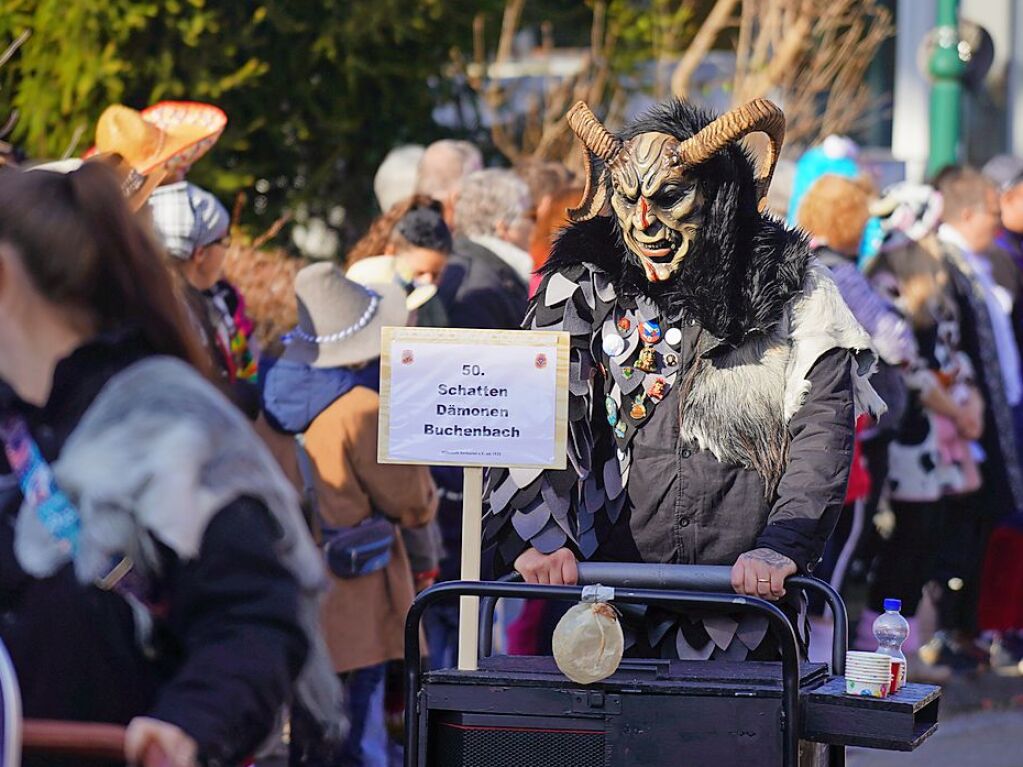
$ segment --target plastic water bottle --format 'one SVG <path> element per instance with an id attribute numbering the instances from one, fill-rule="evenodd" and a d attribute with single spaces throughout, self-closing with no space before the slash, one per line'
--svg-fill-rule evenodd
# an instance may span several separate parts
<path id="1" fill-rule="evenodd" d="M 902 688 L 906 682 L 906 658 L 902 651 L 902 646 L 909 634 L 909 625 L 907 621 L 901 614 L 901 600 L 895 599 L 885 599 L 883 605 L 885 612 L 878 617 L 873 624 L 873 633 L 878 643 L 877 653 L 883 654 L 892 658 L 892 680 L 891 689 L 893 693 Z"/>

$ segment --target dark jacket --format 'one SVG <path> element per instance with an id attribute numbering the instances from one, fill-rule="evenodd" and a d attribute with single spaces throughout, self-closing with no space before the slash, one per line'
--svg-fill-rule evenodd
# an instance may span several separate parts
<path id="1" fill-rule="evenodd" d="M 242 497 L 226 505 L 213 519 L 204 536 L 198 558 L 186 563 L 164 548 L 163 577 L 153 585 L 156 652 L 149 658 L 137 646 L 132 611 L 122 596 L 78 583 L 69 564 L 47 579 L 35 579 L 21 570 L 13 554 L 14 523 L 22 498 L 5 460 L 0 459 L 3 491 L 0 495 L 0 638 L 8 648 L 20 679 L 25 717 L 124 723 L 139 715 L 149 715 L 179 726 L 199 743 L 201 756 L 211 764 L 234 764 L 250 754 L 269 733 L 308 652 L 307 643 L 297 618 L 299 587 L 274 553 L 275 529 L 266 508 L 258 501 Z M 56 366 L 50 399 L 41 409 L 21 402 L 7 386 L 0 384 L 0 413 L 17 411 L 24 417 L 46 461 L 53 462 L 90 404 L 112 376 L 150 353 L 133 333 L 100 338 L 79 348 Z"/>
<path id="2" fill-rule="evenodd" d="M 821 356 L 808 372 L 809 394 L 786 425 L 788 434 L 769 437 L 783 458 L 781 473 L 759 471 L 752 452 L 747 460 L 721 460 L 681 438 L 680 401 L 688 371 L 718 367 L 715 360 L 732 348 L 725 334 L 742 340 L 780 325 L 786 306 L 801 294 L 809 266 L 806 243 L 769 220 L 762 220 L 741 292 L 728 297 L 733 309 L 718 318 L 701 291 L 698 301 L 682 306 L 688 322 L 671 316 L 670 306 L 689 301 L 685 272 L 674 281 L 654 286 L 631 274 L 610 222 L 599 219 L 567 229 L 557 243 L 527 320 L 534 329 L 565 330 L 573 337 L 570 370 L 570 466 L 564 470 L 548 470 L 522 487 L 505 469 L 492 471 L 488 485 L 490 510 L 485 521 L 484 539 L 497 545 L 496 570 L 508 569 L 527 543 L 544 552 L 568 544 L 583 559 L 731 565 L 741 553 L 763 546 L 789 556 L 803 572 L 814 569 L 843 504 L 852 456 L 854 428 L 853 352 L 839 346 Z M 674 326 L 683 331 L 675 363 L 666 363 L 668 348 L 657 346 L 664 372 L 681 371 L 664 399 L 654 404 L 648 398 L 638 419 L 628 412 L 633 394 L 624 395 L 615 422 L 625 429 L 614 437 L 605 406 L 618 381 L 597 334 L 618 321 L 624 309 L 638 305 L 645 291 L 656 299 L 662 329 Z M 743 427 L 737 438 L 754 446 L 761 434 L 774 431 L 774 423 L 750 421 L 749 411 L 737 408 L 731 423 Z M 567 299 L 547 301 L 548 288 L 554 278 L 581 286 Z M 766 391 L 751 391 L 746 400 L 760 402 Z M 587 401 L 587 380 L 593 380 L 593 400 Z M 561 519 L 580 532 L 567 536 Z M 614 475 L 627 459 L 621 482 Z M 758 410 L 758 418 L 774 411 Z"/>
<path id="3" fill-rule="evenodd" d="M 525 314 L 528 298 L 528 288 L 513 269 L 490 250 L 465 238 L 457 238 L 454 243 L 454 249 L 442 274 L 438 288 L 438 295 L 447 310 L 449 326 L 459 328 L 518 329 Z"/>
<path id="4" fill-rule="evenodd" d="M 956 302 L 961 319 L 960 328 L 962 348 L 972 362 L 978 386 L 985 402 L 984 427 L 981 443 L 986 459 L 981 466 L 983 481 L 982 491 L 986 500 L 982 506 L 993 521 L 1023 516 L 1023 477 L 1012 409 L 1007 400 L 990 316 L 979 283 L 960 268 L 953 244 L 943 244 L 951 294 Z"/>
<path id="5" fill-rule="evenodd" d="M 626 504 L 617 522 L 601 535 L 602 543 L 593 559 L 603 561 L 730 565 L 745 551 L 764 546 L 790 557 L 804 573 L 813 571 L 843 507 L 853 447 L 853 401 L 849 350 L 828 351 L 810 372 L 811 394 L 790 422 L 789 470 L 783 476 L 775 498 L 767 499 L 762 478 L 750 468 L 718 461 L 712 453 L 680 440 L 678 420 L 678 389 L 674 386 L 636 436 Z M 511 525 L 505 525 L 500 532 L 497 571 L 507 571 L 526 545 Z M 693 364 L 693 331 L 686 329 L 682 350 L 683 366 Z"/>

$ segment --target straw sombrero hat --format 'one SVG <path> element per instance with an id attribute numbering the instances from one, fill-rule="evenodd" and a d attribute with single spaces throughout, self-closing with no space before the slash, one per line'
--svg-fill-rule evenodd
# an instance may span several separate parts
<path id="1" fill-rule="evenodd" d="M 114 170 L 120 180 L 122 189 L 133 212 L 140 210 L 153 192 L 167 175 L 164 169 L 157 169 L 146 175 L 138 172 L 118 153 L 98 153 L 90 156 L 88 160 L 73 158 L 34 165 L 26 170 L 33 171 L 48 171 L 66 174 L 76 171 L 86 162 L 96 162 L 106 164 Z"/>
<path id="2" fill-rule="evenodd" d="M 123 105 L 112 105 L 105 110 L 97 123 L 95 146 L 86 153 L 86 158 L 97 152 L 117 152 L 143 174 L 163 166 L 169 174 L 192 165 L 216 143 L 227 123 L 226 114 L 216 106 L 194 102 L 165 101 L 155 104 L 140 112 Z"/>
<path id="3" fill-rule="evenodd" d="M 321 262 L 305 267 L 297 273 L 294 284 L 298 304 L 299 324 L 286 339 L 287 347 L 281 359 L 321 368 L 343 367 L 369 361 L 381 355 L 381 329 L 385 326 L 404 326 L 408 318 L 404 291 L 394 283 L 364 286 L 346 277 L 336 264 Z"/>
<path id="4" fill-rule="evenodd" d="M 406 307 L 409 312 L 416 311 L 437 294 L 437 286 L 432 284 L 416 286 L 409 290 L 400 283 L 396 268 L 396 257 L 384 255 L 361 259 L 350 266 L 346 272 L 346 277 L 363 285 L 371 285 L 391 283 L 398 285 L 406 294 Z"/>

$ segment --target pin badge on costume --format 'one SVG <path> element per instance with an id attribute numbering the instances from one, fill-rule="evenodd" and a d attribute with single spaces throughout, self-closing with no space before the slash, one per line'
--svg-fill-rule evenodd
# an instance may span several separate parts
<path id="1" fill-rule="evenodd" d="M 613 427 L 617 425 L 619 418 L 618 420 L 617 404 L 613 398 L 608 395 L 605 399 L 605 408 L 609 425 Z"/>
<path id="2" fill-rule="evenodd" d="M 665 337 L 666 342 L 671 346 L 676 348 L 682 343 L 682 332 L 679 328 L 673 327 L 666 332 Z"/>
<path id="3" fill-rule="evenodd" d="M 634 367 L 644 372 L 649 373 L 657 372 L 657 359 L 655 350 L 650 347 L 644 347 L 640 352 L 637 360 L 634 365 Z"/>
<path id="4" fill-rule="evenodd" d="M 625 350 L 626 346 L 624 339 L 617 335 L 612 334 L 604 336 L 602 343 L 602 350 L 610 357 L 614 357 L 619 355 Z"/>
<path id="5" fill-rule="evenodd" d="M 630 410 L 630 416 L 635 420 L 640 420 L 646 417 L 647 413 L 647 409 L 644 403 L 645 397 L 645 393 L 640 393 L 635 399 Z"/>
<path id="6" fill-rule="evenodd" d="M 655 344 L 661 339 L 661 330 L 659 324 L 654 321 L 645 321 L 640 326 L 639 331 L 640 339 L 646 344 Z"/>
<path id="7" fill-rule="evenodd" d="M 626 433 L 626 423 L 623 421 L 619 421 L 614 427 L 614 432 L 616 436 L 620 438 L 624 438 Z"/>
<path id="8" fill-rule="evenodd" d="M 666 379 L 659 377 L 652 382 L 647 393 L 650 398 L 656 402 L 661 401 L 667 392 L 668 386 Z"/>
<path id="9" fill-rule="evenodd" d="M 627 334 L 631 330 L 632 326 L 631 320 L 627 317 L 622 317 L 617 321 L 617 326 L 620 331 Z"/>
<path id="10" fill-rule="evenodd" d="M 626 366 L 621 368 L 621 372 L 625 379 L 631 379 L 634 374 L 634 368 L 630 366 Z"/>
<path id="11" fill-rule="evenodd" d="M 674 353 L 669 353 L 664 356 L 664 362 L 667 367 L 675 367 L 678 365 L 679 361 L 678 355 Z"/>

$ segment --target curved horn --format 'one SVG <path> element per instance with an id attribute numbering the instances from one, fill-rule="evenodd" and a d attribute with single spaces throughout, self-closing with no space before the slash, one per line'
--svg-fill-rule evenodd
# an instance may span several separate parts
<path id="1" fill-rule="evenodd" d="M 566 209 L 571 221 L 580 222 L 587 221 L 599 215 L 607 202 L 608 198 L 608 187 L 607 170 L 598 168 L 596 160 L 591 157 L 588 160 L 583 197 L 576 207 Z"/>
<path id="2" fill-rule="evenodd" d="M 599 215 L 607 200 L 607 190 L 608 180 L 606 167 L 618 156 L 623 143 L 607 130 L 584 102 L 578 101 L 567 114 L 568 125 L 587 149 L 585 183 L 584 194 L 578 206 L 567 211 L 571 219 L 578 222 L 589 220 Z"/>
<path id="3" fill-rule="evenodd" d="M 567 121 L 569 126 L 582 142 L 588 151 L 606 163 L 612 162 L 621 148 L 622 142 L 609 132 L 584 102 L 578 101 L 567 114 Z"/>
<path id="4" fill-rule="evenodd" d="M 751 133 L 763 131 L 769 138 L 768 154 L 764 160 L 762 169 L 755 178 L 758 196 L 762 200 L 766 197 L 781 150 L 785 132 L 785 117 L 781 109 L 768 99 L 755 99 L 722 115 L 680 146 L 679 153 L 684 164 L 692 166 L 703 163 L 727 145 Z"/>

